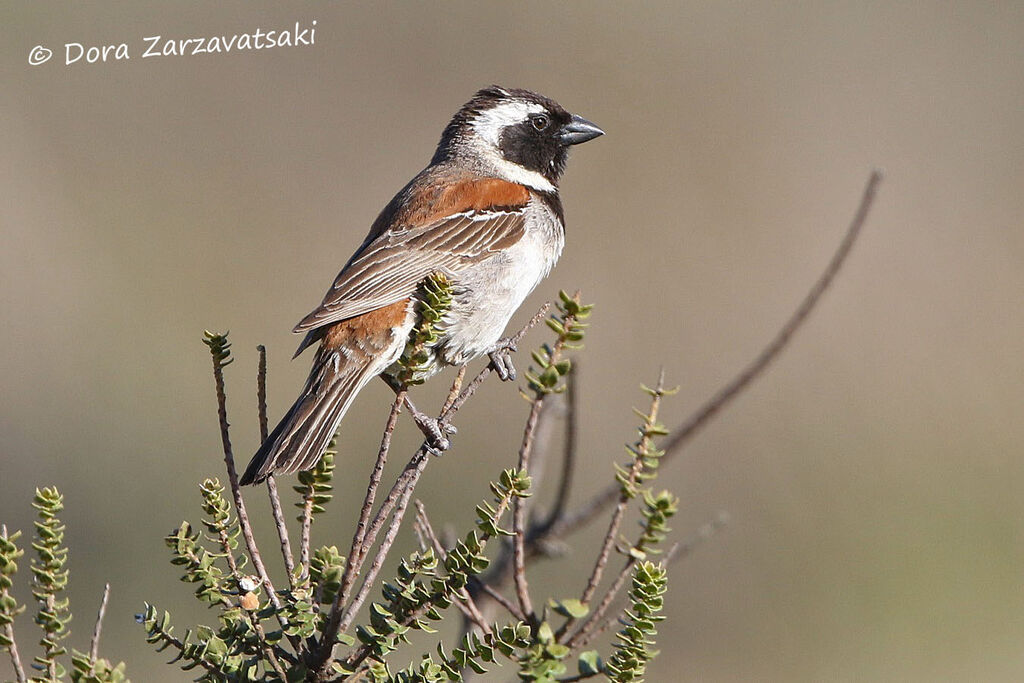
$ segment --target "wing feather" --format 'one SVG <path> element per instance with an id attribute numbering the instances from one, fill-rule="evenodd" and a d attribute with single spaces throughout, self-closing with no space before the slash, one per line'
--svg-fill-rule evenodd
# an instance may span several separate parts
<path id="1" fill-rule="evenodd" d="M 308 315 L 294 328 L 294 332 L 306 332 L 380 308 L 411 296 L 422 281 L 433 272 L 443 270 L 457 277 L 460 270 L 518 242 L 525 233 L 524 206 L 507 208 L 471 210 L 452 214 L 422 226 L 401 226 L 383 233 L 368 243 L 339 274 L 319 307 Z"/>

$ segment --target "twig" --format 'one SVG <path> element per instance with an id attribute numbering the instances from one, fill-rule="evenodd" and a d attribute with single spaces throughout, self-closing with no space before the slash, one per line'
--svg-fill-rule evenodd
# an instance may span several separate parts
<path id="1" fill-rule="evenodd" d="M 266 481 L 272 512 L 280 543 L 283 559 L 286 568 L 290 588 L 295 590 L 294 562 L 287 527 L 283 513 L 276 483 L 272 473 Z M 266 394 L 266 377 L 267 373 L 266 352 L 265 346 L 258 345 L 257 399 L 261 444 L 266 441 L 268 434 L 268 416 Z"/>
<path id="2" fill-rule="evenodd" d="M 473 575 L 470 579 L 470 584 L 485 593 L 497 602 L 518 620 L 525 622 L 527 621 L 526 616 L 514 602 L 503 595 L 482 579 Z"/>
<path id="3" fill-rule="evenodd" d="M 258 357 L 257 392 L 258 413 L 260 433 L 260 440 L 261 444 L 266 441 L 268 434 L 268 417 L 266 393 L 266 378 L 267 372 L 266 349 L 263 345 L 257 345 Z"/>
<path id="4" fill-rule="evenodd" d="M 294 562 L 290 545 L 290 541 L 274 475 L 270 474 L 266 480 L 266 484 L 271 505 L 273 517 L 277 531 L 284 563 L 290 588 L 295 589 Z"/>
<path id="5" fill-rule="evenodd" d="M 674 563 L 690 555 L 696 547 L 717 533 L 727 522 L 727 517 L 724 513 L 703 525 L 693 537 L 681 543 L 675 543 L 664 556 L 666 564 Z M 617 614 L 606 618 L 602 624 L 595 628 L 586 624 L 570 641 L 572 647 L 580 649 L 584 648 L 596 637 L 608 629 L 618 618 Z M 613 596 L 609 590 L 610 599 L 606 599 L 609 607 L 621 588 L 621 583 Z"/>
<path id="6" fill-rule="evenodd" d="M 645 431 L 641 439 L 640 452 L 635 455 L 627 485 L 620 485 L 619 503 L 617 505 L 605 537 L 602 549 L 587 585 L 582 594 L 581 602 L 588 603 L 596 590 L 599 583 L 611 549 L 618 536 L 618 532 L 627 507 L 632 497 L 632 488 L 636 485 L 641 472 L 644 467 L 644 454 L 650 449 L 650 438 Z M 665 373 L 663 367 L 660 372 L 657 385 L 652 397 L 650 410 L 645 420 L 648 425 L 656 424 L 662 396 L 665 389 L 664 385 Z"/>
<path id="7" fill-rule="evenodd" d="M 266 569 L 252 532 L 238 480 L 229 433 L 229 424 L 227 419 L 225 386 L 223 374 L 223 360 L 214 352 L 213 363 L 218 409 L 218 415 L 224 458 L 236 511 L 248 553 L 268 595 L 282 628 L 287 628 L 287 623 L 282 614 L 282 605 Z M 297 652 L 301 652 L 303 648 L 301 640 L 296 636 L 288 636 L 289 640 Z"/>
<path id="8" fill-rule="evenodd" d="M 753 361 L 678 427 L 672 431 L 673 435 L 665 444 L 663 462 L 673 456 L 721 410 L 733 400 L 779 356 L 794 335 L 803 325 L 846 261 L 865 223 L 882 179 L 881 171 L 876 170 L 871 173 L 856 212 L 842 240 L 825 269 L 794 312 L 772 340 Z M 566 516 L 550 529 L 550 536 L 563 537 L 586 525 L 616 500 L 619 486 L 612 484 L 596 494 L 574 512 Z"/>
<path id="9" fill-rule="evenodd" d="M 313 496 L 311 493 L 305 500 L 301 516 L 300 537 L 300 557 L 301 575 L 305 577 L 309 576 L 310 563 L 311 528 L 312 518 Z"/>
<path id="10" fill-rule="evenodd" d="M 651 426 L 656 425 L 662 397 L 665 393 L 665 373 L 662 367 L 656 387 L 651 393 L 651 404 L 647 415 L 643 418 L 646 426 L 641 428 L 641 438 L 636 448 L 632 450 L 634 457 L 627 481 L 618 484 L 619 494 L 618 501 L 603 540 L 602 546 L 590 576 L 580 598 L 581 603 L 589 604 L 599 585 L 628 506 L 635 493 L 635 487 L 644 468 L 644 458 L 651 448 L 651 438 L 646 429 Z M 620 588 L 628 572 L 636 560 L 631 555 L 595 614 L 603 613 Z M 570 616 L 557 633 L 559 639 L 572 627 L 576 619 Z"/>
<path id="11" fill-rule="evenodd" d="M 106 610 L 110 589 L 110 584 L 106 583 L 103 592 L 100 605 L 95 623 L 91 641 L 89 659 L 93 662 L 97 661 L 98 655 L 99 640 L 101 635 L 102 623 Z"/>
<path id="12" fill-rule="evenodd" d="M 526 509 L 528 505 L 526 497 L 516 497 L 513 502 L 513 576 L 517 598 L 521 610 L 531 624 L 535 626 L 537 622 L 529 592 L 525 569 L 526 555 L 524 545 L 525 537 L 527 532 Z M 518 470 L 529 474 L 532 451 L 540 414 L 548 394 L 538 390 L 531 404 L 531 410 L 527 420 L 519 453 Z M 553 364 L 557 360 L 564 345 L 564 339 L 560 338 L 555 344 L 550 354 L 550 360 Z M 579 300 L 578 290 L 573 298 Z"/>
<path id="13" fill-rule="evenodd" d="M 551 509 L 547 517 L 531 533 L 532 537 L 543 533 L 563 517 L 565 512 L 572 487 L 578 440 L 579 422 L 579 403 L 577 385 L 579 369 L 579 360 L 575 359 L 572 367 L 566 379 L 566 433 L 558 491 Z"/>
<path id="14" fill-rule="evenodd" d="M 524 498 L 516 497 L 513 504 L 513 575 L 518 602 L 521 610 L 527 617 L 529 622 L 534 622 L 535 616 L 525 571 L 525 556 L 524 541 L 526 533 L 526 507 Z M 545 394 L 541 394 L 533 401 L 527 421 L 519 454 L 518 469 L 522 472 L 528 472 L 534 435 L 541 410 L 544 403 Z"/>
<path id="15" fill-rule="evenodd" d="M 369 549 L 369 544 L 365 543 L 367 526 L 390 448 L 391 441 L 407 392 L 404 387 L 397 392 L 386 423 L 376 461 L 370 477 L 363 503 L 338 593 L 335 602 L 339 611 L 345 605 L 356 578 Z"/>
<path id="16" fill-rule="evenodd" d="M 9 653 L 18 683 L 26 683 L 27 679 L 21 662 L 12 623 L 8 623 L 3 626 L 3 633 L 10 645 L 6 648 Z M 9 538 L 6 524 L 0 524 L 0 537 L 7 539 Z"/>
<path id="17" fill-rule="evenodd" d="M 459 394 L 462 387 L 467 370 L 467 366 L 463 365 L 459 367 L 454 380 L 442 408 L 441 413 L 444 414 L 448 412 Z"/>
<path id="18" fill-rule="evenodd" d="M 417 455 L 423 454 L 419 457 L 414 457 L 405 470 L 409 473 L 407 484 L 403 487 L 395 505 L 392 521 L 388 528 L 359 590 L 346 610 L 341 622 L 340 631 L 346 630 L 351 623 L 362 604 L 372 588 L 373 584 L 396 537 L 413 491 L 419 478 L 429 461 L 427 448 L 421 448 Z"/>

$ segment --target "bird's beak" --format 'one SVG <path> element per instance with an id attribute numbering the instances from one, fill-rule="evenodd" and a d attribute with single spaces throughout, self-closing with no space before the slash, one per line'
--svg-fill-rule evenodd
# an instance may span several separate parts
<path id="1" fill-rule="evenodd" d="M 568 145 L 573 145 L 582 143 L 603 135 L 604 131 L 589 121 L 577 115 L 573 115 L 569 123 L 562 127 L 559 136 L 562 143 Z"/>

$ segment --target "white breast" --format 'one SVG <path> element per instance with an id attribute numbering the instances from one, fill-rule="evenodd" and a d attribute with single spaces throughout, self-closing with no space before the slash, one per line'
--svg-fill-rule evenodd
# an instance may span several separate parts
<path id="1" fill-rule="evenodd" d="M 510 318 L 556 263 L 564 245 L 564 231 L 559 220 L 542 201 L 532 198 L 526 209 L 526 232 L 522 239 L 503 252 L 493 256 L 460 273 L 457 285 L 459 292 L 446 319 L 446 333 L 438 349 L 446 363 L 459 364 L 490 351 L 501 337 Z"/>

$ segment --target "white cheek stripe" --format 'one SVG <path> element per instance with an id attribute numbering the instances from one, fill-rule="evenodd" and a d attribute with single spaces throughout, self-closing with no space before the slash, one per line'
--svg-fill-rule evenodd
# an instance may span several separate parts
<path id="1" fill-rule="evenodd" d="M 500 177 L 508 181 L 524 185 L 539 191 L 552 192 L 556 189 L 552 183 L 540 173 L 528 169 L 504 158 L 498 148 L 502 131 L 507 127 L 525 122 L 531 114 L 545 113 L 544 107 L 538 103 L 519 101 L 504 102 L 493 108 L 480 113 L 472 122 L 476 147 L 493 171 Z"/>
<path id="2" fill-rule="evenodd" d="M 484 145 L 483 151 L 493 171 L 501 178 L 510 182 L 521 184 L 538 191 L 549 192 L 557 191 L 555 186 L 541 174 L 507 160 L 491 147 Z"/>

